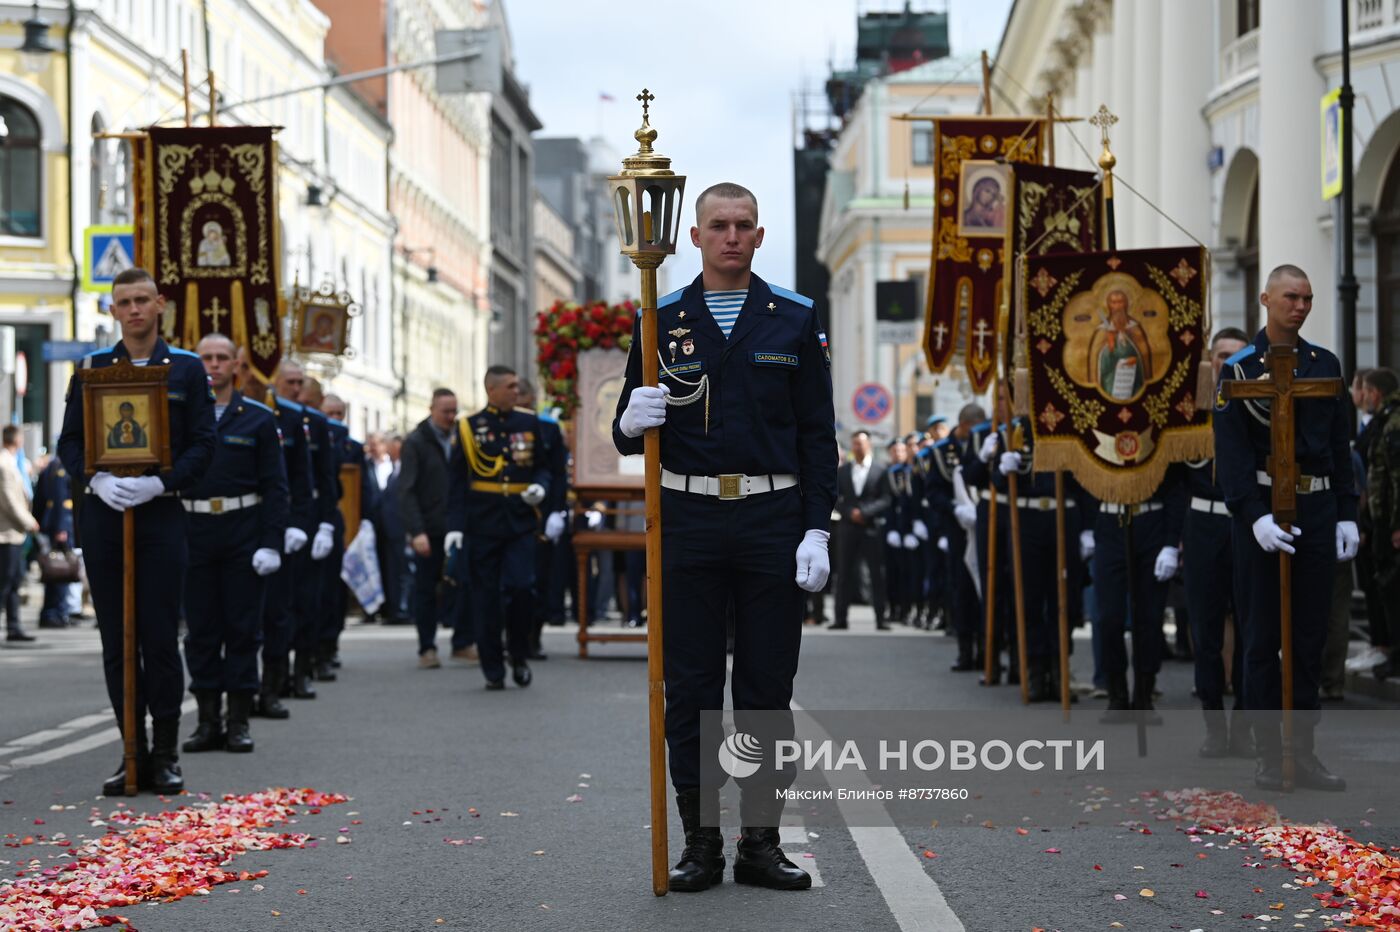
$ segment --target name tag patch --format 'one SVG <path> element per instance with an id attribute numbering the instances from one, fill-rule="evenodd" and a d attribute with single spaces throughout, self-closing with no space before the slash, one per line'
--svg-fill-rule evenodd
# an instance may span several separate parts
<path id="1" fill-rule="evenodd" d="M 765 365 L 795 367 L 799 365 L 798 355 L 776 352 L 753 352 L 752 360 L 755 365 Z"/>
<path id="2" fill-rule="evenodd" d="M 223 442 L 227 444 L 249 447 L 256 447 L 256 442 L 255 437 L 238 435 L 224 435 Z"/>
<path id="3" fill-rule="evenodd" d="M 167 396 L 170 401 L 184 401 L 186 397 L 185 393 L 183 391 L 173 390 L 169 390 Z"/>
<path id="4" fill-rule="evenodd" d="M 666 376 L 681 376 L 698 373 L 702 371 L 704 367 L 703 359 L 695 361 L 675 364 L 665 364 L 661 370 L 661 375 Z"/>

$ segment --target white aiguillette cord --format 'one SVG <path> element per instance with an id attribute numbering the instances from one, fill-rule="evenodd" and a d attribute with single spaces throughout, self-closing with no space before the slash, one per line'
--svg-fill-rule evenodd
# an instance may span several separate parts
<path id="1" fill-rule="evenodd" d="M 671 394 L 664 396 L 668 406 L 686 406 L 696 403 L 703 398 L 705 402 L 705 429 L 708 434 L 709 406 L 709 379 L 708 374 L 702 374 L 697 382 L 688 381 L 675 374 L 667 365 L 658 349 L 658 359 L 661 369 L 667 377 L 683 385 L 694 387 L 695 391 L 685 396 L 678 396 Z"/>

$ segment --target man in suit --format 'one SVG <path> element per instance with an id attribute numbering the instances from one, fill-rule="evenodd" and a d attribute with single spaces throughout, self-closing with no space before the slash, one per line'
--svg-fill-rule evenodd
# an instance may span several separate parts
<path id="1" fill-rule="evenodd" d="M 858 564 L 863 562 L 869 569 L 877 629 L 888 630 L 885 618 L 885 591 L 881 528 L 892 501 L 883 465 L 875 462 L 869 434 L 861 429 L 852 435 L 849 460 L 838 468 L 836 510 L 840 516 L 837 531 L 838 572 L 836 582 L 836 605 L 833 629 L 848 629 L 847 613 L 852 598 L 859 586 Z"/>
<path id="2" fill-rule="evenodd" d="M 22 441 L 20 428 L 15 425 L 6 425 L 3 430 L 3 445 L 0 449 L 0 602 L 7 614 L 7 642 L 33 642 L 34 637 L 23 632 L 20 625 L 19 581 L 23 547 L 27 535 L 38 530 L 38 523 L 30 512 L 30 504 L 26 497 L 16 455 Z"/>

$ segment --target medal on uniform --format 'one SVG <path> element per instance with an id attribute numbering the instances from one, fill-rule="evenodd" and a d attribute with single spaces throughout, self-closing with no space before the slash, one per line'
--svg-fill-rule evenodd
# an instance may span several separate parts
<path id="1" fill-rule="evenodd" d="M 767 305 L 767 309 L 771 312 L 776 311 L 776 304 L 771 302 Z"/>
<path id="2" fill-rule="evenodd" d="M 671 359 L 671 363 L 675 365 L 676 359 L 677 344 L 675 340 L 669 342 L 668 347 Z"/>
<path id="3" fill-rule="evenodd" d="M 695 350 L 695 347 L 693 339 L 686 339 L 682 345 L 682 352 L 688 356 L 693 354 Z"/>
<path id="4" fill-rule="evenodd" d="M 690 329 L 682 327 L 678 327 L 669 331 L 668 330 L 669 335 L 677 339 L 679 339 L 685 336 L 691 332 Z"/>
<path id="5" fill-rule="evenodd" d="M 678 312 L 678 319 L 683 319 L 686 317 L 686 313 L 683 309 Z"/>

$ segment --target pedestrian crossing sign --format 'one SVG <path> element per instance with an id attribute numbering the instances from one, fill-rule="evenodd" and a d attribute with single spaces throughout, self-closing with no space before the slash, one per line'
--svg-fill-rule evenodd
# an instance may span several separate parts
<path id="1" fill-rule="evenodd" d="M 93 292 L 110 292 L 113 280 L 118 273 L 135 265 L 133 228 L 129 226 L 91 226 L 84 230 L 85 251 L 83 285 L 83 290 Z"/>

